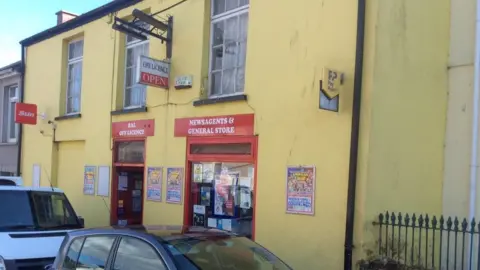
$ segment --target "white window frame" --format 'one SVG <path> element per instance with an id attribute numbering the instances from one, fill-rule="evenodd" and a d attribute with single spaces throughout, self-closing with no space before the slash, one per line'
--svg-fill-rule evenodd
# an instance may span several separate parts
<path id="1" fill-rule="evenodd" d="M 18 134 L 18 125 L 19 124 L 15 123 L 15 137 L 10 137 L 11 130 L 11 121 L 15 122 L 15 116 L 11 114 L 12 105 L 14 109 L 15 108 L 15 104 L 18 102 L 19 98 L 19 88 L 18 84 L 14 84 L 6 87 L 4 89 L 4 97 L 7 96 L 5 92 L 8 92 L 8 100 L 3 103 L 8 107 L 3 109 L 5 110 L 6 108 L 7 114 L 7 121 L 6 125 L 3 126 L 6 127 L 6 142 L 9 143 L 15 143 L 17 142 Z M 14 97 L 10 97 L 10 91 L 15 88 L 15 95 Z"/>
<path id="2" fill-rule="evenodd" d="M 144 45 L 144 44 L 148 44 L 148 51 L 150 51 L 150 41 L 148 38 L 145 40 L 134 39 L 133 41 L 128 42 L 128 35 L 125 35 L 125 45 L 126 43 L 125 50 L 124 72 L 124 77 L 123 98 L 123 109 L 131 109 L 140 108 L 147 105 L 146 104 L 147 87 L 145 84 L 145 100 L 143 105 L 132 105 L 126 106 L 126 100 L 127 84 L 126 86 L 127 78 L 127 74 L 128 50 L 136 47 L 140 47 Z M 131 84 L 130 89 L 136 84 L 135 81 L 132 81 L 132 86 Z M 136 70 L 132 70 L 133 74 L 136 74 Z M 139 59 L 134 59 L 135 62 Z"/>
<path id="3" fill-rule="evenodd" d="M 213 67 L 212 63 L 213 53 L 214 53 L 213 49 L 214 27 L 213 29 L 214 24 L 220 21 L 228 20 L 230 18 L 241 15 L 245 13 L 249 13 L 250 4 L 230 10 L 220 14 L 214 15 L 214 0 L 212 0 L 210 13 L 211 13 L 210 31 L 209 54 L 209 64 L 208 87 L 208 98 L 212 98 L 234 96 L 242 95 L 245 93 L 243 92 L 229 94 L 225 94 L 215 95 L 211 93 L 213 92 L 212 85 L 213 72 L 212 67 Z M 222 65 L 222 74 L 223 72 L 223 63 Z M 225 53 L 225 45 L 223 49 Z M 223 81 L 223 74 L 222 79 Z"/>
<path id="4" fill-rule="evenodd" d="M 67 59 L 67 85 L 65 95 L 65 109 L 66 115 L 73 115 L 81 113 L 81 100 L 82 86 L 82 82 L 81 82 L 78 100 L 80 104 L 78 104 L 79 110 L 78 112 L 69 112 L 68 109 L 68 100 L 70 96 L 69 97 L 70 88 L 69 90 L 70 84 L 69 80 L 70 78 L 70 66 L 78 63 L 82 62 L 82 68 L 81 73 L 82 73 L 81 77 L 83 78 L 83 64 L 84 46 L 84 42 L 83 38 L 79 38 L 77 39 L 72 40 L 68 42 Z M 82 55 L 79 57 L 74 58 L 70 59 L 70 45 L 77 42 L 79 42 L 82 41 L 83 43 L 82 51 Z"/>

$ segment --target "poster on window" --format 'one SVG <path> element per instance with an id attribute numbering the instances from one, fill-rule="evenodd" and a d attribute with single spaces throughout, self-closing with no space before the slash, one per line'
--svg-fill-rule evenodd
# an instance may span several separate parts
<path id="1" fill-rule="evenodd" d="M 182 201 L 182 190 L 183 178 L 184 174 L 183 172 L 183 168 L 177 168 L 179 167 L 175 168 L 167 168 L 167 189 L 166 202 L 169 203 L 181 203 Z"/>
<path id="2" fill-rule="evenodd" d="M 233 180 L 238 178 L 238 173 L 234 172 L 228 172 L 227 170 L 223 170 L 221 174 L 216 176 L 214 188 L 215 188 L 214 193 L 214 215 L 223 215 L 234 216 L 234 200 L 232 192 L 231 194 L 232 186 L 235 184 Z"/>
<path id="3" fill-rule="evenodd" d="M 286 179 L 287 183 L 286 213 L 297 214 L 314 215 L 315 184 L 316 178 L 315 167 L 311 166 L 303 167 L 300 166 L 296 167 L 287 167 L 287 172 Z"/>
<path id="4" fill-rule="evenodd" d="M 96 166 L 85 166 L 84 169 L 84 184 L 83 193 L 86 195 L 94 195 L 95 193 L 95 188 L 96 170 Z"/>
<path id="5" fill-rule="evenodd" d="M 148 167 L 147 170 L 147 200 L 161 202 L 162 198 L 162 184 L 163 168 L 161 167 Z"/>

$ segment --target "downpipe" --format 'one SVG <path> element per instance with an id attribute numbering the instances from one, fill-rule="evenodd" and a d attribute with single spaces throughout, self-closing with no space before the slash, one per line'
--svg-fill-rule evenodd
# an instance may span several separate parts
<path id="1" fill-rule="evenodd" d="M 349 158 L 349 171 L 346 214 L 345 235 L 344 266 L 344 270 L 351 270 L 353 265 L 353 249 L 354 219 L 356 195 L 357 171 L 360 123 L 361 103 L 363 76 L 364 45 L 365 33 L 366 0 L 358 0 L 357 21 L 356 49 L 355 58 L 354 82 L 353 93 L 352 118 L 351 125 L 350 157 Z"/>
<path id="2" fill-rule="evenodd" d="M 17 161 L 16 176 L 20 177 L 22 173 L 21 172 L 21 163 L 23 139 L 23 124 L 19 124 L 18 134 Z M 26 68 L 25 57 L 25 48 L 23 44 L 21 46 L 21 78 L 20 97 L 19 102 L 22 103 L 24 102 L 24 98 L 25 78 Z"/>

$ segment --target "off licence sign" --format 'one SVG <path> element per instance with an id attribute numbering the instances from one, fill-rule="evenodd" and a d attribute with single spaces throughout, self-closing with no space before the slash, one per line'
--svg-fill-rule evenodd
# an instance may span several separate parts
<path id="1" fill-rule="evenodd" d="M 16 103 L 15 106 L 15 123 L 23 124 L 36 125 L 37 123 L 37 105 L 35 104 L 21 103 Z"/>
<path id="2" fill-rule="evenodd" d="M 254 114 L 242 114 L 238 115 L 231 115 L 207 117 L 183 118 L 175 119 L 175 126 L 174 135 L 175 137 L 198 136 L 215 136 L 248 135 L 253 135 L 254 129 Z"/>
<path id="3" fill-rule="evenodd" d="M 136 79 L 137 83 L 148 85 L 156 87 L 168 89 L 169 87 L 169 83 L 170 63 L 168 62 L 158 60 L 148 57 L 144 56 L 140 56 L 138 60 Z"/>
<path id="4" fill-rule="evenodd" d="M 112 137 L 117 138 L 140 137 L 154 136 L 155 123 L 153 119 L 149 119 L 147 120 L 138 120 L 132 121 L 116 122 L 112 123 Z"/>

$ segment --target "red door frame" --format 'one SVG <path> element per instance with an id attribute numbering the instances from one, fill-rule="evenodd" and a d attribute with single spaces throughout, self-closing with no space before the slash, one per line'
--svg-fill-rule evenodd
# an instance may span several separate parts
<path id="1" fill-rule="evenodd" d="M 191 162 L 239 162 L 252 163 L 254 166 L 254 179 L 253 188 L 254 186 L 253 203 L 254 207 L 252 221 L 252 238 L 255 239 L 255 226 L 257 203 L 256 205 L 257 187 L 257 164 L 258 142 L 258 136 L 224 136 L 222 137 L 187 137 L 186 158 L 186 166 L 184 197 L 184 225 L 189 225 L 192 221 L 193 210 L 190 206 L 191 202 L 190 196 L 191 188 Z M 190 154 L 191 145 L 204 144 L 232 144 L 235 143 L 251 143 L 251 155 L 246 155 L 204 154 Z"/>
<path id="2" fill-rule="evenodd" d="M 116 225 L 118 222 L 117 218 L 118 200 L 118 180 L 117 167 L 143 167 L 144 173 L 144 177 L 143 181 L 145 182 L 145 170 L 146 152 L 147 146 L 146 142 L 146 138 L 113 138 L 112 164 L 112 168 L 111 193 L 110 221 L 110 225 Z M 144 163 L 120 163 L 116 162 L 116 158 L 118 153 L 118 143 L 123 142 L 134 142 L 137 141 L 144 142 L 144 150 L 143 157 Z M 142 191 L 142 207 L 143 203 L 145 188 L 145 183 L 144 183 Z M 142 209 L 142 215 L 141 222 L 143 225 L 143 206 Z"/>

